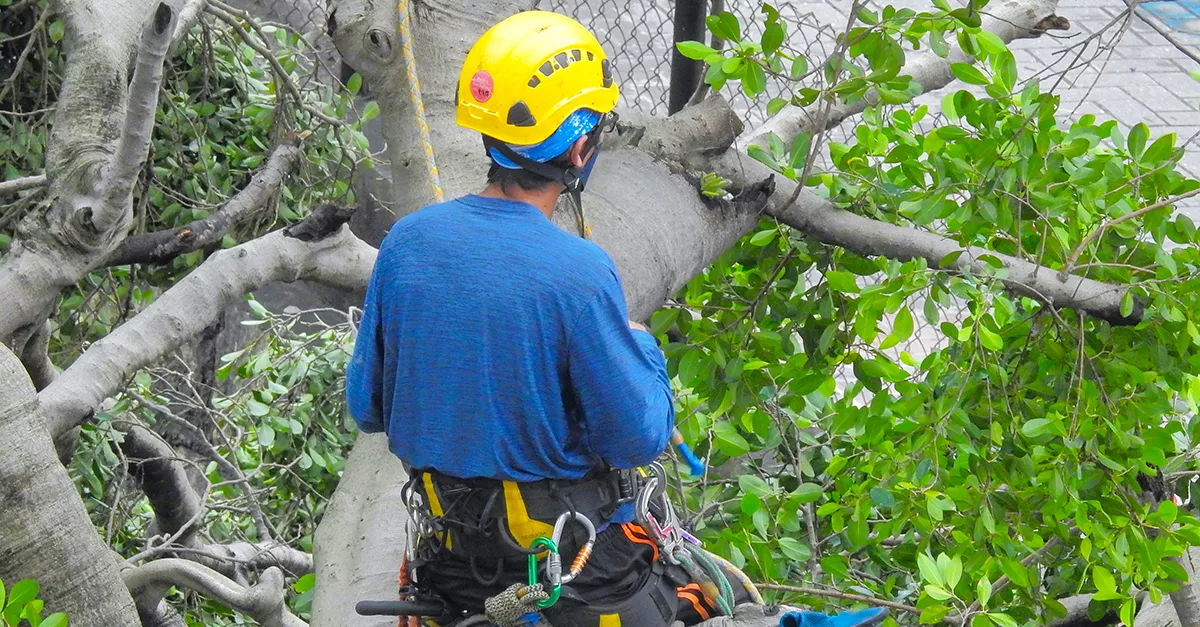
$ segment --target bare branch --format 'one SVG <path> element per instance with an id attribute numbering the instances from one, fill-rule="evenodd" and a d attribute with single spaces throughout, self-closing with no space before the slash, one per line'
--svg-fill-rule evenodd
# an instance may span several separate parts
<path id="1" fill-rule="evenodd" d="M 820 101 L 806 107 L 785 108 L 759 127 L 744 134 L 737 142 L 737 151 L 744 152 L 751 144 L 766 147 L 770 133 L 774 133 L 787 142 L 801 131 L 819 132 L 835 127 L 848 117 L 857 114 L 878 103 L 878 92 L 872 89 L 860 100 L 853 104 L 836 103 L 827 119 L 821 119 L 818 115 Z M 989 13 L 983 15 L 981 28 L 995 34 L 1007 43 L 1017 39 L 1036 37 L 1051 29 L 1064 31 L 1070 27 L 1067 20 L 1054 14 L 1058 0 L 1007 0 L 1001 4 L 988 4 Z M 932 53 L 921 54 L 905 65 L 900 74 L 912 77 L 928 93 L 946 86 L 955 78 L 950 69 L 952 63 L 976 63 L 976 58 L 956 48 L 944 59 Z"/>
<path id="2" fill-rule="evenodd" d="M 308 627 L 307 623 L 290 613 L 284 601 L 284 577 L 278 568 L 268 568 L 262 575 L 256 585 L 248 588 L 241 586 L 216 571 L 197 563 L 180 559 L 162 559 L 122 572 L 122 576 L 140 610 L 156 611 L 168 590 L 173 586 L 187 588 L 251 616 L 264 627 Z"/>
<path id="3" fill-rule="evenodd" d="M 47 180 L 45 175 L 37 175 L 0 182 L 0 197 L 44 186 Z"/>
<path id="4" fill-rule="evenodd" d="M 186 4 L 180 9 L 175 31 L 172 40 L 177 41 L 185 37 L 194 25 L 198 23 L 207 5 L 207 0 L 187 0 Z"/>
<path id="5" fill-rule="evenodd" d="M 158 96 L 161 87 L 163 63 L 172 41 L 176 14 L 166 2 L 158 4 L 153 16 L 143 30 L 135 68 L 130 86 L 123 129 L 117 151 L 104 175 L 102 205 L 94 210 L 92 221 L 97 233 L 107 233 L 115 227 L 125 227 L 129 218 L 129 208 L 133 187 L 147 155 L 155 122 Z"/>
<path id="6" fill-rule="evenodd" d="M 851 593 L 807 587 L 767 583 L 755 583 L 754 585 L 760 589 L 790 592 L 812 596 L 817 596 L 855 601 L 877 606 L 885 607 L 919 615 L 922 611 L 915 607 L 903 604 Z M 956 625 L 960 623 L 956 620 L 947 618 L 942 621 Z"/>
<path id="7" fill-rule="evenodd" d="M 26 340 L 21 352 L 21 360 L 34 384 L 39 391 L 49 386 L 58 377 L 58 371 L 48 356 L 48 347 L 51 330 L 50 322 L 48 321 L 38 327 L 36 331 Z"/>
<path id="8" fill-rule="evenodd" d="M 194 544 L 197 523 L 202 514 L 203 505 L 199 496 L 193 488 L 174 451 L 159 435 L 140 425 L 134 424 L 122 429 L 125 435 L 120 447 L 129 460 L 131 474 L 136 478 L 147 497 L 154 512 L 159 532 L 176 538 L 171 544 L 178 543 L 187 546 Z"/>
<path id="9" fill-rule="evenodd" d="M 1200 56 L 1195 52 L 1186 44 L 1178 39 L 1171 31 L 1155 20 L 1149 17 L 1137 10 L 1140 5 L 1147 0 L 1123 0 L 1130 10 L 1180 52 L 1194 61 L 1200 64 Z"/>
<path id="10" fill-rule="evenodd" d="M 96 343 L 39 396 L 53 434 L 61 434 L 80 423 L 105 398 L 121 388 L 124 380 L 140 368 L 160 358 L 201 332 L 215 321 L 234 298 L 272 282 L 305 279 L 348 289 L 365 289 L 377 251 L 354 236 L 343 226 L 332 235 L 308 241 L 277 231 L 230 249 L 220 251 L 169 290 L 143 312 Z"/>
<path id="11" fill-rule="evenodd" d="M 182 254 L 203 248 L 218 241 L 229 231 L 257 214 L 281 185 L 290 170 L 294 168 L 301 153 L 298 138 L 291 138 L 276 147 L 266 162 L 247 185 L 215 213 L 178 228 L 132 236 L 125 240 L 104 262 L 104 266 L 116 266 L 137 263 L 162 264 Z"/>

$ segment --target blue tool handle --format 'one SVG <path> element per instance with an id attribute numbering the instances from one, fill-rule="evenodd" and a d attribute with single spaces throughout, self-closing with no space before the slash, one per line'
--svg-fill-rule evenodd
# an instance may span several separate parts
<path id="1" fill-rule="evenodd" d="M 691 475 L 698 477 L 703 475 L 705 471 L 705 465 L 692 451 L 684 440 L 682 435 L 677 428 L 672 431 L 671 441 L 675 446 L 680 454 L 689 465 Z"/>

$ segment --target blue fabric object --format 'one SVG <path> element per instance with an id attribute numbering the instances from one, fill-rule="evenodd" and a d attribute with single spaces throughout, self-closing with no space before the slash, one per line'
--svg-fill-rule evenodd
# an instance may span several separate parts
<path id="1" fill-rule="evenodd" d="M 566 152 L 574 142 L 595 128 L 601 118 L 601 114 L 591 109 L 580 109 L 567 118 L 551 136 L 538 144 L 526 146 L 508 145 L 514 152 L 535 162 L 546 162 Z M 518 165 L 494 149 L 488 148 L 489 154 L 498 165 L 507 169 L 521 169 Z"/>
<path id="2" fill-rule="evenodd" d="M 787 613 L 780 618 L 780 627 L 864 627 L 878 624 L 890 614 L 886 608 L 872 608 L 859 611 L 841 613 L 833 616 L 805 611 Z"/>
<path id="3" fill-rule="evenodd" d="M 415 467 L 432 468 L 452 476 L 513 480 L 578 479 L 605 463 L 624 469 L 652 462 L 666 447 L 674 422 L 673 402 L 663 356 L 652 334 L 629 329 L 622 286 L 610 256 L 593 243 L 561 230 L 532 205 L 504 199 L 469 196 L 424 208 L 398 221 L 383 241 L 367 291 L 356 347 L 347 371 L 347 397 L 350 413 L 364 432 L 386 432 L 391 452 Z"/>

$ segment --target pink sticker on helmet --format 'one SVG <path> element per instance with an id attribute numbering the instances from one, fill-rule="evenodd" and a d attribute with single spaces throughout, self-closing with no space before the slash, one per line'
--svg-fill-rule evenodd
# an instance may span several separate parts
<path id="1" fill-rule="evenodd" d="M 479 102 L 486 102 L 493 96 L 494 83 L 490 74 L 484 70 L 480 70 L 472 77 L 470 85 L 472 96 Z"/>

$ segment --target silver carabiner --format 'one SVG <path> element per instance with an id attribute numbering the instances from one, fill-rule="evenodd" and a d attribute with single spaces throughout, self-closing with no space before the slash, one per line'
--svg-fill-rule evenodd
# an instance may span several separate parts
<path id="1" fill-rule="evenodd" d="M 547 576 L 552 586 L 570 583 L 579 575 L 589 559 L 596 541 L 596 530 L 592 521 L 582 514 L 568 511 L 560 515 L 557 519 L 553 529 L 552 539 L 556 546 L 561 546 L 561 535 L 568 521 L 575 520 L 584 526 L 588 533 L 588 539 L 578 552 L 567 574 L 561 574 L 561 555 L 552 552 L 548 557 L 547 568 Z"/>

